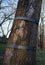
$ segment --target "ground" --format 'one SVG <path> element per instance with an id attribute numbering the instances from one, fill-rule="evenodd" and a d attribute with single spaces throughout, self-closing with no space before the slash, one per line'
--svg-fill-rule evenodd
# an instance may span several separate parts
<path id="1" fill-rule="evenodd" d="M 43 49 L 37 49 L 36 54 L 36 63 L 37 61 L 36 65 L 45 65 L 45 50 Z M 3 51 L 5 47 L 6 48 L 4 44 L 3 47 L 1 43 L 0 46 L 0 52 L 2 49 Z M 0 62 L 2 62 L 3 59 L 0 57 Z M 1 65 L 3 64 L 0 63 L 0 64 Z"/>
<path id="2" fill-rule="evenodd" d="M 38 49 L 36 52 L 36 57 L 37 65 L 45 65 L 45 50 L 43 49 Z"/>

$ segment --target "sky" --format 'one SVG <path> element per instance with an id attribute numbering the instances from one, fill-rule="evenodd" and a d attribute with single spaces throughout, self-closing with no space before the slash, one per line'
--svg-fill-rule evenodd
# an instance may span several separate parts
<path id="1" fill-rule="evenodd" d="M 3 32 L 4 30 L 4 35 L 7 35 L 7 37 L 8 37 L 11 31 L 10 29 L 12 28 L 13 22 L 15 16 L 16 15 L 12 12 L 14 12 L 16 13 L 17 3 L 18 5 L 18 0 L 2 0 L 1 7 L 2 7 L 6 7 L 4 8 L 0 9 L 0 24 L 2 22 L 6 15 L 7 18 L 11 13 L 12 13 L 14 14 L 9 17 L 12 18 L 13 18 L 13 20 L 8 20 L 10 19 L 6 20 L 5 21 L 2 25 L 2 29 L 3 28 L 1 31 L 1 26 L 0 29 L 0 36 L 3 36 L 2 30 Z M 43 16 L 45 16 L 45 0 L 43 0 L 43 3 L 44 7 L 43 7 L 41 12 L 43 12 Z M 9 31 L 8 36 L 7 34 L 8 30 Z M 4 6 L 9 6 L 7 7 Z M 45 20 L 45 18 L 43 19 Z M 44 22 L 45 25 L 45 21 Z M 40 21 L 41 23 L 41 20 Z M 10 25 L 9 26 L 9 24 L 10 24 Z"/>
<path id="2" fill-rule="evenodd" d="M 7 37 L 8 37 L 11 31 L 9 31 L 10 30 L 13 24 L 13 22 L 15 15 L 16 10 L 17 6 L 18 0 L 2 0 L 2 1 L 1 5 L 2 9 L 0 9 L 0 25 L 2 22 L 6 15 L 7 18 L 12 12 L 13 14 L 9 17 L 12 18 L 13 18 L 13 20 L 8 20 L 10 19 L 6 20 L 5 21 L 0 28 L 0 36 L 3 36 L 2 31 L 4 32 L 4 35 L 7 35 Z M 8 36 L 7 33 L 9 30 Z M 2 30 L 1 29 L 2 26 Z M 8 30 L 7 32 L 7 28 Z M 10 25 L 9 26 L 9 24 L 10 24 Z"/>

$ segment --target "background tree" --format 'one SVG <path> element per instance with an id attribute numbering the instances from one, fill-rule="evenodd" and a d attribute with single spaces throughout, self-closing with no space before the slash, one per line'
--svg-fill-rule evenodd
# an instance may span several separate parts
<path id="1" fill-rule="evenodd" d="M 9 37 L 8 44 L 11 45 L 16 45 L 14 44 L 23 46 L 27 45 L 26 46 L 28 45 L 29 46 L 36 46 L 37 37 L 38 25 L 38 24 L 30 22 L 23 20 L 19 20 L 15 21 L 14 19 L 14 22 L 11 33 Z M 3 64 L 6 65 L 36 65 L 36 50 L 32 50 L 34 51 L 30 50 L 18 49 L 10 48 L 6 48 L 5 57 L 4 55 L 4 60 Z M 41 8 L 41 4 L 42 0 L 27 0 L 29 1 L 25 0 L 19 0 L 19 1 L 16 13 L 16 17 L 19 16 L 26 16 L 36 19 L 39 23 L 40 14 Z"/>

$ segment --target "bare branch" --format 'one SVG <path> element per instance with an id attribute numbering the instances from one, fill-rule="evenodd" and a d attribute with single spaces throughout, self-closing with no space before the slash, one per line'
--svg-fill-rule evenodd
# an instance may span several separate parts
<path id="1" fill-rule="evenodd" d="M 4 6 L 0 8 L 3 9 L 8 7 L 12 7 L 10 6 Z"/>
<path id="2" fill-rule="evenodd" d="M 2 27 L 2 26 L 1 24 L 1 28 L 3 36 L 4 36 L 4 31 Z"/>
<path id="3" fill-rule="evenodd" d="M 0 23 L 0 27 L 5 21 L 5 20 L 9 20 L 9 17 L 15 13 L 15 10 L 14 12 L 9 15 L 10 16 L 5 17 L 1 24 Z"/>
<path id="4" fill-rule="evenodd" d="M 11 23 L 11 22 L 10 20 L 7 28 L 7 32 L 6 36 L 7 36 L 10 30 L 9 31 L 9 27 Z"/>

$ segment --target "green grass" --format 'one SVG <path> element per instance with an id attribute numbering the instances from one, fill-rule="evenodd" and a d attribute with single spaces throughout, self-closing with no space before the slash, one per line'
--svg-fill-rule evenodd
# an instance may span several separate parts
<path id="1" fill-rule="evenodd" d="M 6 45 L 4 44 L 0 44 L 0 51 L 5 49 L 6 47 Z"/>
<path id="2" fill-rule="evenodd" d="M 0 42 L 0 51 L 1 51 L 5 50 L 6 46 L 5 44 L 1 44 Z M 4 57 L 0 57 L 0 65 L 1 65 L 3 58 Z"/>
<path id="3" fill-rule="evenodd" d="M 45 50 L 38 49 L 36 52 L 36 57 L 37 65 L 45 65 Z"/>

